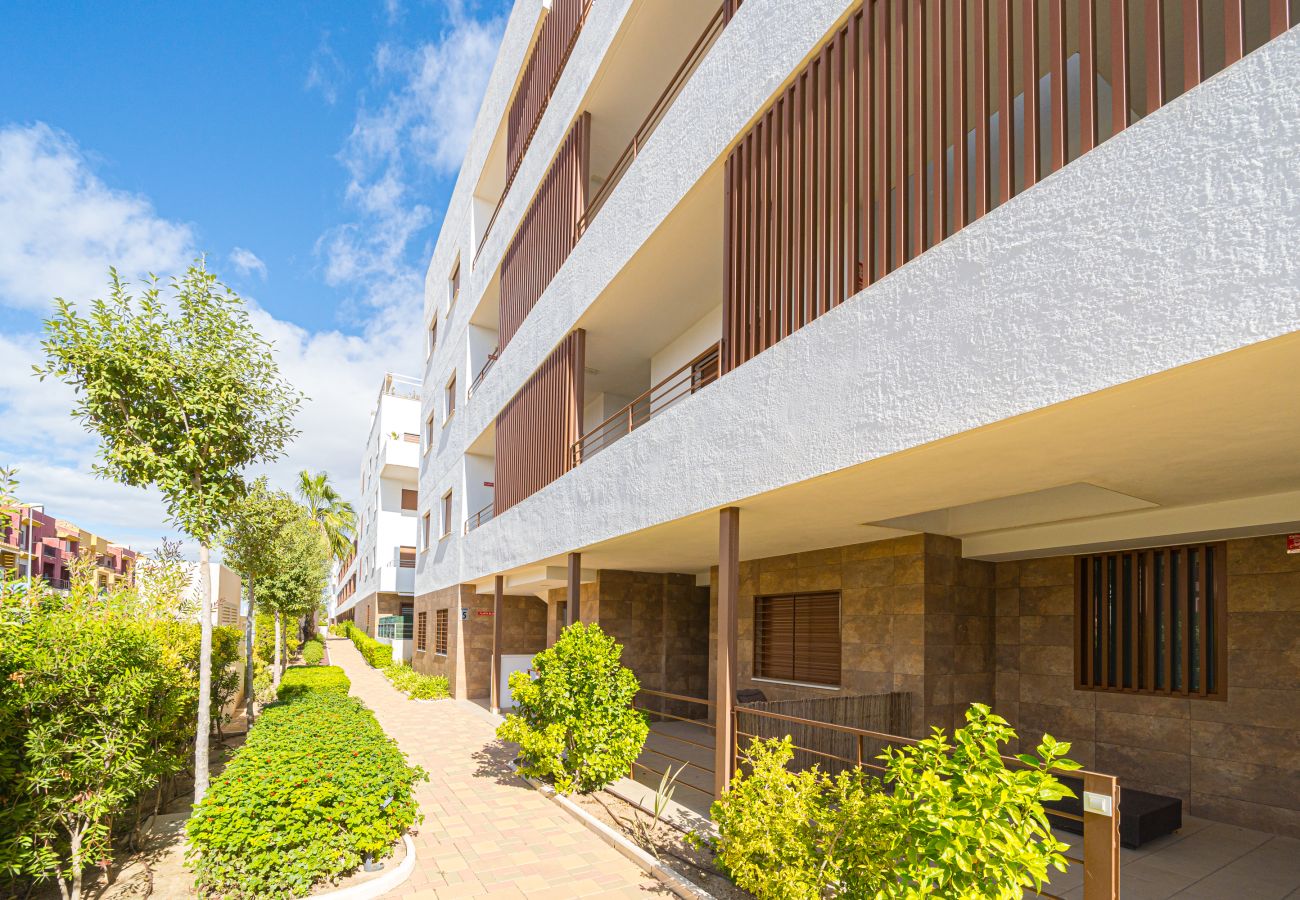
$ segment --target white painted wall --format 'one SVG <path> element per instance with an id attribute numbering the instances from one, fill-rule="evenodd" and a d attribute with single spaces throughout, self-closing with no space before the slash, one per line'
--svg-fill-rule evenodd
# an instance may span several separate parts
<path id="1" fill-rule="evenodd" d="M 1296 151 L 1300 136 L 1300 31 L 1292 31 L 1126 131 L 636 432 L 467 538 L 459 565 L 438 573 L 439 580 L 467 581 L 729 503 L 1300 329 L 1300 260 L 1290 243 L 1300 230 L 1300 171 Z M 537 330 L 572 296 L 595 296 L 602 282 L 596 272 L 566 268 L 538 307 Z M 780 427 L 756 426 L 753 409 L 771 409 Z M 597 283 L 579 289 L 570 282 L 581 274 Z"/>
<path id="2" fill-rule="evenodd" d="M 658 384 L 674 372 L 691 361 L 721 339 L 723 316 L 722 303 L 718 304 L 664 348 L 651 358 L 651 385 Z"/>

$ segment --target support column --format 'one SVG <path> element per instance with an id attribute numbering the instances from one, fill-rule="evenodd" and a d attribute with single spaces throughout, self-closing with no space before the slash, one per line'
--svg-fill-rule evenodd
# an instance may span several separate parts
<path id="1" fill-rule="evenodd" d="M 494 585 L 493 632 L 491 662 L 490 707 L 493 713 L 500 713 L 500 693 L 502 630 L 503 609 L 504 605 L 503 576 L 497 574 Z"/>
<path id="2" fill-rule="evenodd" d="M 733 746 L 735 741 L 733 711 L 736 687 L 735 673 L 737 630 L 737 603 L 739 592 L 739 508 L 727 507 L 720 511 L 719 565 L 715 700 L 715 798 L 720 798 L 729 787 L 733 771 Z"/>
<path id="3" fill-rule="evenodd" d="M 568 557 L 566 618 L 565 627 L 581 620 L 580 600 L 581 582 L 581 553 L 570 553 Z"/>

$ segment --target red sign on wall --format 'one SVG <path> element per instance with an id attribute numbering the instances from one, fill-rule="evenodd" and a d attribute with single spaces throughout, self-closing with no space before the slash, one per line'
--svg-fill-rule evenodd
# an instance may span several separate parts
<path id="1" fill-rule="evenodd" d="M 494 617 L 494 611 L 492 610 L 476 610 L 476 617 Z"/>
<path id="2" fill-rule="evenodd" d="M 1287 554 L 1295 554 L 1300 553 L 1300 534 L 1289 534 L 1286 540 Z"/>

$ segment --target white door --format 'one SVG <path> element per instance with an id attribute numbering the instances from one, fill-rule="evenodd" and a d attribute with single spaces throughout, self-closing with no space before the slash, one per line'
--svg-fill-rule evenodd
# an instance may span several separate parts
<path id="1" fill-rule="evenodd" d="M 501 659 L 501 680 L 499 690 L 500 705 L 502 709 L 512 708 L 513 704 L 508 683 L 510 674 L 517 671 L 526 671 L 531 667 L 533 654 L 515 654 L 513 655 L 503 655 Z"/>

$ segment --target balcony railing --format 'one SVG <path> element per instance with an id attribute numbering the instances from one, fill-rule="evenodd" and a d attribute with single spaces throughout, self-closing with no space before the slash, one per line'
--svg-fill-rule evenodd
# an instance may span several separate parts
<path id="1" fill-rule="evenodd" d="M 572 446 L 572 462 L 575 467 L 587 457 L 640 427 L 685 397 L 696 392 L 716 380 L 719 374 L 720 345 L 716 343 L 705 351 L 669 375 L 614 414 L 581 436 Z"/>
<path id="2" fill-rule="evenodd" d="M 494 500 L 468 518 L 465 525 L 465 533 L 467 534 L 481 525 L 492 519 L 494 515 Z"/>
<path id="3" fill-rule="evenodd" d="M 472 396 L 474 392 L 484 379 L 487 373 L 497 360 L 499 355 L 499 348 L 494 347 L 468 388 L 467 396 Z"/>
<path id="4" fill-rule="evenodd" d="M 640 148 L 644 146 L 678 95 L 725 27 L 729 17 L 725 2 L 711 18 L 703 31 L 633 136 L 631 141 L 612 167 L 600 189 L 594 193 L 575 225 L 576 235 L 580 237 L 639 153 Z"/>
<path id="5" fill-rule="evenodd" d="M 387 373 L 385 378 L 381 394 L 408 399 L 420 399 L 421 383 L 418 379 L 393 373 Z"/>

